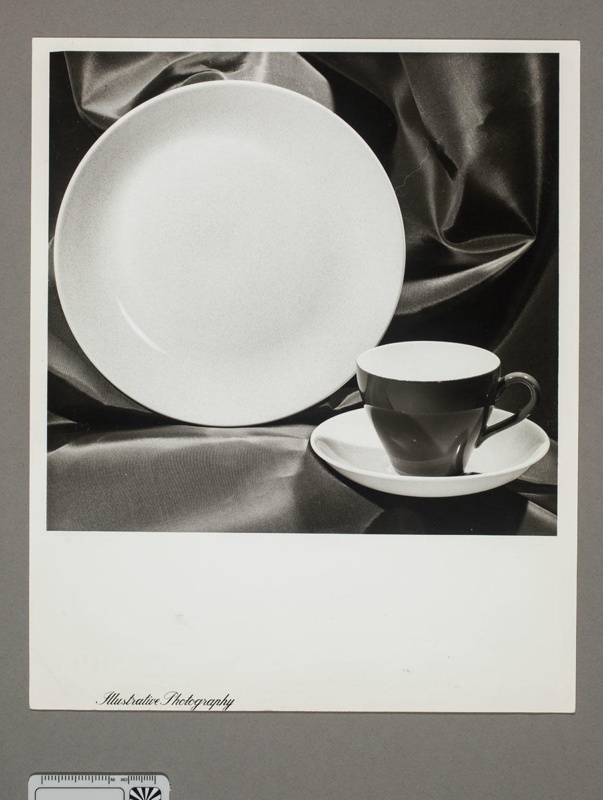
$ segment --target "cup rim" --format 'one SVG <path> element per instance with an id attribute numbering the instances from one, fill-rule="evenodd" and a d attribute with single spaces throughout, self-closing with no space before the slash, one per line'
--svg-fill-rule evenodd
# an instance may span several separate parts
<path id="1" fill-rule="evenodd" d="M 357 357 L 356 365 L 358 369 L 373 377 L 400 383 L 427 384 L 438 384 L 469 380 L 492 374 L 501 366 L 500 358 L 496 353 L 479 346 L 461 342 L 454 342 L 442 340 L 410 340 L 379 345 L 366 350 Z M 374 353 L 378 352 L 398 350 L 421 347 L 421 345 L 432 346 L 442 349 L 471 351 L 474 355 L 486 358 L 490 363 L 482 368 L 472 370 L 468 373 L 456 375 L 446 375 L 442 377 L 426 377 L 422 376 L 400 377 L 389 373 L 386 369 L 369 366 L 366 362 L 371 359 Z"/>

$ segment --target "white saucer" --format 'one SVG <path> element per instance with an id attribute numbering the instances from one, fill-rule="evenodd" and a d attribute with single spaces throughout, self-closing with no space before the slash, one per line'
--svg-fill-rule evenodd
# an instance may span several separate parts
<path id="1" fill-rule="evenodd" d="M 108 129 L 84 157 L 70 182 L 60 210 L 54 243 L 57 286 L 64 313 L 77 341 L 97 369 L 123 392 L 145 407 L 186 422 L 220 426 L 252 425 L 275 420 L 310 407 L 336 391 L 354 374 L 357 355 L 380 341 L 395 312 L 404 273 L 405 243 L 401 212 L 392 184 L 373 151 L 349 125 L 324 106 L 296 92 L 265 84 L 235 80 L 208 82 L 172 90 L 135 108 Z"/>
<path id="2" fill-rule="evenodd" d="M 450 497 L 478 493 L 498 487 L 515 480 L 547 453 L 550 443 L 548 436 L 539 426 L 529 420 L 525 420 L 510 428 L 489 438 L 473 453 L 468 465 L 467 475 L 448 477 L 423 477 L 398 475 L 393 469 L 364 408 L 340 414 L 322 423 L 313 431 L 310 441 L 314 452 L 340 474 L 363 486 L 392 494 L 419 497 Z M 489 422 L 495 422 L 509 416 L 508 412 L 494 408 Z"/>

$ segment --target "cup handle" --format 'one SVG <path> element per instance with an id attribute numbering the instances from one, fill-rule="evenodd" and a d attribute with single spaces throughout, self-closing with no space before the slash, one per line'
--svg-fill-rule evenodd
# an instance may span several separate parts
<path id="1" fill-rule="evenodd" d="M 520 422 L 529 416 L 539 400 L 540 394 L 540 387 L 536 379 L 527 373 L 519 372 L 512 372 L 500 378 L 493 404 L 494 405 L 508 387 L 514 384 L 520 383 L 528 387 L 530 394 L 529 399 L 521 409 L 510 417 L 490 426 L 485 425 L 478 439 L 477 445 L 481 444 L 485 439 L 492 435 L 508 428 Z"/>

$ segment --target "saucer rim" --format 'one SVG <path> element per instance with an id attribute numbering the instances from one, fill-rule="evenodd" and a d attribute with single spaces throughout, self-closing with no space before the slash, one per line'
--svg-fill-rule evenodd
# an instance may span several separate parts
<path id="1" fill-rule="evenodd" d="M 426 476 L 395 474 L 363 469 L 334 459 L 320 452 L 316 442 L 319 437 L 319 430 L 330 423 L 338 417 L 351 414 L 359 414 L 366 411 L 362 408 L 349 410 L 328 419 L 321 423 L 315 428 L 310 437 L 310 444 L 314 453 L 328 464 L 337 470 L 344 470 L 369 477 L 396 483 L 401 482 L 415 484 L 429 482 L 438 485 L 455 483 L 464 484 L 475 482 L 485 477 L 493 477 L 503 476 L 520 471 L 520 475 L 543 458 L 549 450 L 551 445 L 550 437 L 538 424 L 529 419 L 523 419 L 517 426 L 531 426 L 536 429 L 543 438 L 541 444 L 530 458 L 505 469 L 478 473 L 449 476 Z M 500 420 L 512 416 L 512 413 L 499 409 L 494 409 L 494 413 L 498 416 Z M 369 423 L 368 416 L 364 416 Z"/>

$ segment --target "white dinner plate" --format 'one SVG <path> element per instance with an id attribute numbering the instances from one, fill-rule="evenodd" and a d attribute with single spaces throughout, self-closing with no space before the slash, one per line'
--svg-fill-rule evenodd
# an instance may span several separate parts
<path id="1" fill-rule="evenodd" d="M 363 486 L 392 494 L 420 497 L 450 497 L 478 493 L 504 485 L 519 477 L 546 454 L 550 445 L 549 437 L 538 425 L 527 419 L 500 433 L 491 436 L 475 449 L 467 466 L 467 474 L 449 477 L 424 477 L 399 475 L 393 468 L 364 408 L 340 414 L 320 424 L 311 435 L 311 445 L 316 454 L 342 475 Z M 510 416 L 508 412 L 493 408 L 489 422 L 496 422 Z"/>
<path id="2" fill-rule="evenodd" d="M 265 84 L 242 81 L 216 81 L 176 89 L 144 103 L 115 123 L 86 154 L 70 182 L 59 213 L 54 247 L 57 286 L 65 316 L 79 344 L 95 366 L 120 390 L 147 408 L 186 422 L 222 426 L 248 425 L 280 419 L 322 401 L 354 375 L 356 356 L 379 341 L 393 316 L 402 286 L 405 256 L 404 230 L 396 194 L 378 159 L 358 134 L 332 111 L 295 92 Z"/>

